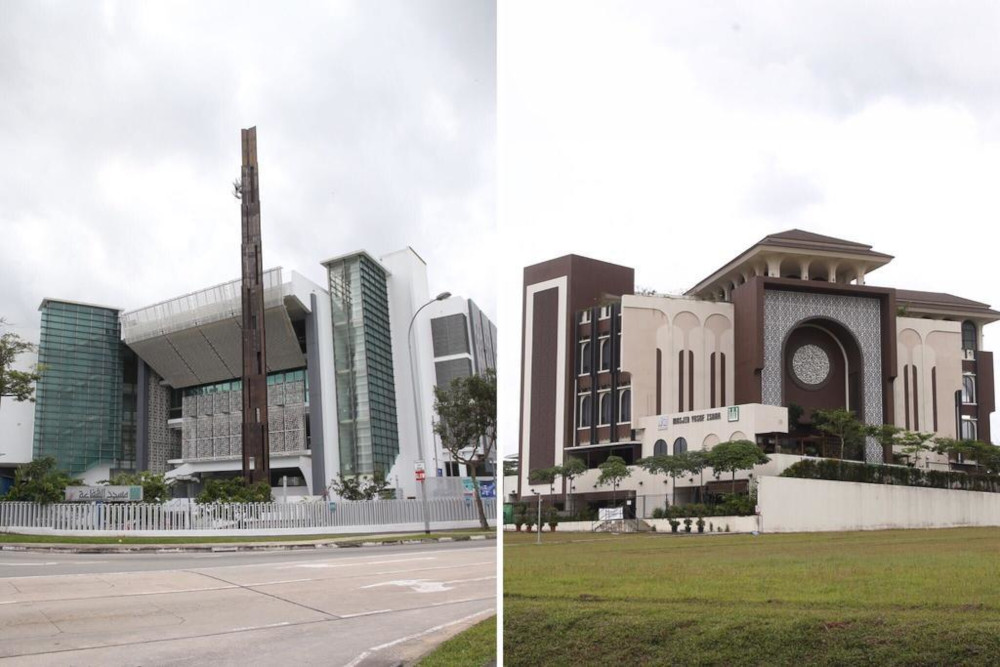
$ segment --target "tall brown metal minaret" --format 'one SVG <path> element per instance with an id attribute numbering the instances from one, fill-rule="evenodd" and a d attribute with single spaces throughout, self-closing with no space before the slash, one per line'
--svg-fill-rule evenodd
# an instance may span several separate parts
<path id="1" fill-rule="evenodd" d="M 256 131 L 255 127 L 242 130 L 242 172 L 241 176 L 242 226 L 242 338 L 243 360 L 242 389 L 242 460 L 244 477 L 248 483 L 270 481 L 264 312 L 264 293 L 261 245 L 260 214 Z"/>

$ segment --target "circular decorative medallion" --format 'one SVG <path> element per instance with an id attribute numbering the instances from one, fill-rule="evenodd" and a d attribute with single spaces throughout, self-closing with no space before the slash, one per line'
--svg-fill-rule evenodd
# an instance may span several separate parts
<path id="1" fill-rule="evenodd" d="M 826 352 L 821 348 L 812 344 L 807 344 L 798 348 L 795 352 L 792 359 L 792 369 L 797 379 L 805 385 L 819 385 L 827 378 L 830 372 L 830 361 Z"/>

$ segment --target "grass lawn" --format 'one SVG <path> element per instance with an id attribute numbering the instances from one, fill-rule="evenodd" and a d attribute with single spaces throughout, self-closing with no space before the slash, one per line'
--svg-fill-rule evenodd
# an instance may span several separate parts
<path id="1" fill-rule="evenodd" d="M 492 530 L 485 532 L 477 529 L 433 532 L 429 535 L 422 533 L 396 534 L 380 534 L 376 539 L 375 534 L 289 535 L 272 536 L 200 537 L 175 536 L 171 537 L 147 537 L 27 535 L 0 533 L 0 544 L 10 543 L 38 544 L 36 543 L 62 544 L 215 544 L 259 542 L 308 541 L 319 541 L 334 540 L 339 544 L 358 544 L 368 541 L 392 541 L 449 537 L 456 540 L 464 540 L 474 535 L 483 535 L 492 534 Z"/>
<path id="2" fill-rule="evenodd" d="M 1000 528 L 971 528 L 818 534 L 689 536 L 645 535 L 544 534 L 542 546 L 534 545 L 534 536 L 509 533 L 504 535 L 504 665 L 679 664 L 902 664 L 911 665 L 996 664 L 1000 659 Z"/>
<path id="3" fill-rule="evenodd" d="M 482 667 L 497 659 L 497 628 L 496 615 L 491 617 L 477 624 L 447 641 L 440 646 L 418 663 L 419 667 Z"/>

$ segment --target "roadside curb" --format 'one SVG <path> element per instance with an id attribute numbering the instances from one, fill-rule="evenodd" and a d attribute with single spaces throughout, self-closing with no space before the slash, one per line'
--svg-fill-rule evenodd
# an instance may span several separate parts
<path id="1" fill-rule="evenodd" d="M 452 537 L 409 539 L 388 538 L 369 540 L 290 542 L 272 542 L 184 544 L 80 544 L 54 543 L 8 543 L 0 544 L 0 552 L 38 552 L 88 554 L 147 553 L 163 554 L 170 553 L 223 553 L 257 551 L 279 551 L 377 547 L 406 544 L 443 543 L 466 541 L 496 539 L 496 534 Z"/>

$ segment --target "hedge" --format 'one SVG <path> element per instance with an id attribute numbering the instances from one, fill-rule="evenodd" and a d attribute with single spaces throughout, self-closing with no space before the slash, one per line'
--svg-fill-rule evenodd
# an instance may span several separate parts
<path id="1" fill-rule="evenodd" d="M 781 473 L 782 477 L 899 485 L 923 487 L 1000 493 L 1000 475 L 931 470 L 899 466 L 880 465 L 824 459 L 798 461 Z"/>

